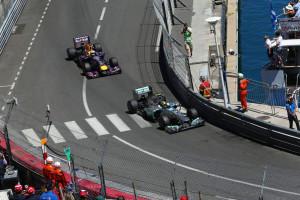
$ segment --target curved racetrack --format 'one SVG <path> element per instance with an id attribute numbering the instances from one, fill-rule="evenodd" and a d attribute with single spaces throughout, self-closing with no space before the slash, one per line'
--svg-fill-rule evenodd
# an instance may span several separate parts
<path id="1" fill-rule="evenodd" d="M 264 171 L 266 172 L 264 195 L 266 199 L 299 199 L 299 173 L 300 159 L 296 156 L 266 147 L 236 136 L 208 124 L 203 127 L 172 135 L 157 129 L 157 125 L 147 123 L 137 116 L 126 114 L 126 101 L 132 97 L 131 89 L 150 83 L 156 90 L 165 94 L 170 98 L 174 98 L 163 83 L 159 73 L 158 55 L 154 50 L 157 34 L 157 27 L 150 0 L 54 0 L 50 1 L 30 0 L 18 22 L 18 27 L 8 43 L 0 59 L 1 96 L 5 99 L 15 95 L 18 99 L 19 105 L 14 108 L 10 121 L 11 135 L 17 143 L 25 146 L 32 145 L 34 138 L 33 131 L 40 139 L 44 132 L 46 104 L 49 104 L 51 109 L 52 131 L 58 130 L 49 138 L 49 145 L 61 152 L 64 146 L 70 146 L 74 155 L 77 168 L 96 174 L 98 163 L 103 163 L 107 179 L 128 186 L 134 181 L 137 189 L 170 196 L 169 181 L 174 179 L 178 190 L 183 189 L 183 181 L 187 179 L 189 191 L 194 195 L 199 191 L 207 195 L 217 195 L 229 198 L 244 199 L 254 199 L 259 197 Z M 85 81 L 75 63 L 65 60 L 66 55 L 65 48 L 72 46 L 72 37 L 87 33 L 94 40 L 102 44 L 107 56 L 116 56 L 123 70 L 123 74 Z M 39 147 L 30 147 L 31 150 L 39 151 Z M 31 137 L 30 141 L 25 137 L 26 133 Z M 13 87 L 3 87 L 15 83 Z M 73 132 L 77 125 L 81 128 Z M 72 127 L 71 132 L 67 127 Z M 96 126 L 96 131 L 92 128 Z"/>

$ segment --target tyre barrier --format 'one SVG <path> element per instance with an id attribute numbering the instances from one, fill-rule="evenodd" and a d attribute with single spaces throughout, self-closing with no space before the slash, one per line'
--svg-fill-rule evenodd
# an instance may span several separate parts
<path id="1" fill-rule="evenodd" d="M 0 54 L 1 54 L 12 32 L 13 28 L 17 21 L 21 13 L 27 2 L 27 0 L 16 0 L 11 7 L 0 29 Z"/>
<path id="2" fill-rule="evenodd" d="M 43 165 L 43 160 L 40 159 L 29 153 L 12 141 L 10 141 L 11 151 L 13 156 L 13 160 L 27 169 L 37 174 L 41 177 L 43 177 L 42 173 Z M 85 179 L 81 179 L 77 176 L 77 182 L 78 188 L 87 190 L 89 193 L 95 196 L 100 194 L 99 193 L 101 188 L 101 185 L 92 181 Z M 117 199 L 118 197 L 122 197 L 126 200 L 134 200 L 136 197 L 132 194 L 124 192 L 119 191 L 113 188 L 110 188 L 106 186 L 106 190 L 108 198 L 106 199 Z M 6 144 L 3 132 L 1 130 L 0 132 L 0 149 L 6 149 Z M 65 172 L 64 173 L 67 180 L 67 181 L 71 181 L 71 177 L 69 173 Z M 137 196 L 137 200 L 147 200 L 146 198 L 138 197 Z"/>
<path id="3" fill-rule="evenodd" d="M 292 153 L 300 155 L 300 135 L 297 131 L 277 126 L 273 124 L 261 121 L 231 109 L 227 109 L 208 100 L 195 93 L 184 85 L 176 75 L 171 67 L 170 67 L 163 49 L 163 44 L 161 41 L 160 50 L 160 57 L 159 59 L 161 71 L 164 79 L 168 87 L 183 105 L 188 108 L 192 107 L 196 108 L 200 116 L 210 123 L 220 128 L 241 136 L 260 143 L 266 145 Z"/>

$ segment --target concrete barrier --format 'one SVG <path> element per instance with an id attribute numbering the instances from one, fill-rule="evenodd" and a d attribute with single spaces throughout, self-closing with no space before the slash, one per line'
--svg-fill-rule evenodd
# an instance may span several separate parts
<path id="1" fill-rule="evenodd" d="M 9 0 L 4 1 L 1 1 L 0 6 L 0 15 L 1 19 L 0 22 L 1 26 L 0 31 L 0 54 L 1 54 L 12 32 L 13 28 L 26 4 L 27 0 Z"/>
<path id="2" fill-rule="evenodd" d="M 236 134 L 258 142 L 270 146 L 300 155 L 300 135 L 295 131 L 277 126 L 273 124 L 257 120 L 256 119 L 233 110 L 227 109 L 212 102 L 202 97 L 198 94 L 194 93 L 191 89 L 186 87 L 176 75 L 173 70 L 169 65 L 163 50 L 163 43 L 161 43 L 160 52 L 160 63 L 162 74 L 167 85 L 182 104 L 188 108 L 192 105 L 195 107 L 203 118 L 210 123 L 221 128 Z"/>

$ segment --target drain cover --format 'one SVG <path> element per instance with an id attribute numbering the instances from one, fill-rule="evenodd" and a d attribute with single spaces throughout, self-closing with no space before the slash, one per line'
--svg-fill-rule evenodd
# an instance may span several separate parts
<path id="1" fill-rule="evenodd" d="M 270 116 L 258 116 L 260 117 L 256 117 L 256 119 L 262 120 L 266 120 L 270 118 Z"/>

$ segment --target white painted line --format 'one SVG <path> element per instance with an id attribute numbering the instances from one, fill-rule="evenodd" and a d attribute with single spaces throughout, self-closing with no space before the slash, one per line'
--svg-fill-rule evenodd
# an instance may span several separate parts
<path id="1" fill-rule="evenodd" d="M 37 31 L 39 30 L 37 28 L 35 34 L 34 32 L 34 37 L 38 36 L 37 35 Z"/>
<path id="2" fill-rule="evenodd" d="M 158 52 L 159 50 L 160 43 L 161 39 L 162 31 L 162 27 L 160 24 L 159 27 L 157 39 L 156 43 L 155 52 Z"/>
<path id="3" fill-rule="evenodd" d="M 12 91 L 9 91 L 8 94 L 9 97 L 12 93 Z"/>
<path id="4" fill-rule="evenodd" d="M 85 119 L 87 122 L 91 127 L 97 134 L 99 136 L 105 135 L 109 134 L 109 133 L 101 123 L 94 117 L 93 118 L 89 118 Z"/>
<path id="5" fill-rule="evenodd" d="M 35 39 L 35 37 L 33 37 L 32 40 L 33 42 Z"/>
<path id="6" fill-rule="evenodd" d="M 13 82 L 11 86 L 10 90 L 13 90 L 15 86 L 15 82 Z"/>
<path id="7" fill-rule="evenodd" d="M 20 65 L 19 70 L 22 70 L 23 66 L 21 66 Z"/>
<path id="8" fill-rule="evenodd" d="M 95 34 L 94 39 L 96 40 L 98 37 L 101 26 L 99 25 L 98 24 Z"/>
<path id="9" fill-rule="evenodd" d="M 24 135 L 28 141 L 29 142 L 33 145 L 31 146 L 37 147 L 41 146 L 40 139 L 33 129 L 26 129 L 22 130 L 22 131 Z"/>
<path id="10" fill-rule="evenodd" d="M 33 44 L 33 42 L 30 42 L 29 46 L 32 46 Z"/>
<path id="11" fill-rule="evenodd" d="M 106 115 L 106 116 L 120 132 L 123 132 L 131 130 L 121 118 L 116 114 L 110 114 Z"/>
<path id="12" fill-rule="evenodd" d="M 17 74 L 18 77 L 20 75 L 20 71 L 18 71 Z"/>
<path id="13" fill-rule="evenodd" d="M 3 112 L 5 108 L 5 106 L 2 106 L 1 109 Z"/>
<path id="14" fill-rule="evenodd" d="M 102 21 L 104 17 L 106 11 L 106 7 L 103 7 L 99 20 Z"/>
<path id="15" fill-rule="evenodd" d="M 149 122 L 144 119 L 140 115 L 136 114 L 130 114 L 132 115 L 128 115 L 139 125 L 140 128 L 145 128 L 150 127 L 152 126 L 150 122 Z"/>
<path id="16" fill-rule="evenodd" d="M 41 24 L 38 24 L 37 27 L 40 28 Z"/>
<path id="17" fill-rule="evenodd" d="M 67 127 L 77 140 L 78 139 L 82 139 L 87 138 L 87 136 L 75 121 L 70 121 L 68 122 L 64 122 Z"/>
<path id="18" fill-rule="evenodd" d="M 23 58 L 24 62 L 27 58 L 27 56 L 24 56 Z"/>
<path id="19" fill-rule="evenodd" d="M 25 55 L 28 56 L 29 52 L 30 51 L 26 51 Z"/>
<path id="20" fill-rule="evenodd" d="M 248 182 L 219 175 L 205 171 L 201 170 L 182 164 L 176 162 L 160 156 L 152 153 L 143 149 L 128 142 L 114 135 L 113 134 L 113 138 L 132 148 L 137 150 L 150 156 L 156 158 L 160 160 L 168 163 L 172 165 L 176 166 L 192 171 L 202 174 L 206 176 L 209 176 L 214 178 L 223 180 L 239 184 L 247 185 L 248 186 L 257 188 L 261 189 L 262 187 L 266 190 L 274 191 L 277 192 L 291 195 L 300 196 L 300 193 L 288 191 L 286 190 L 276 188 L 264 186 L 261 185 Z"/>
<path id="21" fill-rule="evenodd" d="M 40 22 L 40 24 L 44 21 L 42 19 L 38 22 Z"/>
<path id="22" fill-rule="evenodd" d="M 105 3 L 108 3 L 108 0 L 105 0 Z"/>
<path id="23" fill-rule="evenodd" d="M 49 137 L 53 140 L 54 143 L 61 143 L 65 142 L 65 140 L 58 130 L 56 128 L 54 125 L 51 125 L 49 133 Z M 44 130 L 47 131 L 48 131 L 48 126 L 43 126 Z"/>
<path id="24" fill-rule="evenodd" d="M 35 32 L 37 33 L 39 30 L 39 29 L 40 28 L 36 28 Z M 39 23 L 38 26 L 39 27 Z M 36 36 L 35 34 L 34 36 Z"/>
<path id="25" fill-rule="evenodd" d="M 19 80 L 18 79 L 18 76 L 16 76 L 14 80 L 15 81 Z"/>
<path id="26" fill-rule="evenodd" d="M 25 61 L 23 61 L 22 60 L 21 65 L 24 65 Z"/>
<path id="27" fill-rule="evenodd" d="M 27 49 L 27 51 L 30 51 L 31 47 L 30 45 Z"/>
<path id="28" fill-rule="evenodd" d="M 9 87 L 11 87 L 11 85 L 2 85 L 4 86 L 0 86 L 0 88 Z"/>
<path id="29" fill-rule="evenodd" d="M 83 85 L 82 94 L 84 107 L 86 111 L 86 112 L 89 117 L 93 115 L 92 114 L 88 106 L 86 95 L 86 82 L 87 80 L 85 76 L 83 79 Z"/>
<path id="30" fill-rule="evenodd" d="M 44 16 L 46 13 L 46 11 L 44 11 L 43 14 Z"/>

